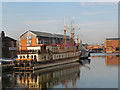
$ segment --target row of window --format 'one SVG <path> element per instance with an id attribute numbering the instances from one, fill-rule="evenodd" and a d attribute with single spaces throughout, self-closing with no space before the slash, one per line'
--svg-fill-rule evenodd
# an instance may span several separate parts
<path id="1" fill-rule="evenodd" d="M 66 58 L 76 56 L 78 56 L 80 54 L 77 52 L 72 53 L 74 52 L 70 53 L 58 54 L 53 55 L 53 60 L 58 59 Z"/>
<path id="2" fill-rule="evenodd" d="M 37 59 L 37 55 L 29 55 L 31 56 L 27 55 L 19 55 L 19 57 L 18 55 L 19 59 L 27 59 L 25 58 L 29 59 L 29 58 L 33 59 Z"/>

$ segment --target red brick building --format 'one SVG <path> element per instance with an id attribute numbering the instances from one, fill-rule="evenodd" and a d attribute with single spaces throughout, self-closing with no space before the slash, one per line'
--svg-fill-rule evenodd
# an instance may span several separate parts
<path id="1" fill-rule="evenodd" d="M 26 49 L 26 46 L 32 46 L 42 44 L 50 45 L 51 44 L 63 44 L 64 42 L 64 35 L 59 34 L 55 34 L 43 32 L 35 31 L 27 30 L 29 31 L 27 31 L 20 36 L 20 41 L 19 46 L 20 44 L 19 48 L 20 47 L 19 49 L 23 51 L 27 50 Z M 71 38 L 68 36 L 66 36 L 66 41 L 67 43 L 71 43 Z"/>
<path id="2" fill-rule="evenodd" d="M 110 53 L 115 52 L 119 52 L 120 50 L 120 38 L 106 38 L 105 41 L 105 45 L 104 43 L 106 51 L 106 52 Z"/>

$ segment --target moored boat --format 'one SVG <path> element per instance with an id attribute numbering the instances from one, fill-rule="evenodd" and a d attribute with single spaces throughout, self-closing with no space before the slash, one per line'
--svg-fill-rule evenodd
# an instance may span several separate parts
<path id="1" fill-rule="evenodd" d="M 85 51 L 80 51 L 80 53 L 79 58 L 82 59 L 88 59 L 86 58 L 90 57 L 90 52 L 88 51 L 83 50 Z"/>
<path id="2" fill-rule="evenodd" d="M 64 49 L 61 49 L 61 47 L 56 45 L 50 45 L 48 46 L 44 45 L 40 45 L 38 46 L 29 46 L 27 47 L 28 51 L 29 52 L 25 53 L 18 54 L 18 59 L 15 59 L 15 67 L 13 68 L 24 70 L 32 70 L 39 69 L 43 68 L 50 67 L 63 64 L 74 62 L 79 60 L 79 48 L 76 46 L 64 46 Z M 37 53 L 30 52 L 34 50 L 34 52 L 35 52 Z"/>
<path id="3" fill-rule="evenodd" d="M 83 47 L 85 46 L 83 46 L 81 41 L 80 46 L 79 59 L 88 59 L 86 58 L 90 57 L 90 51 L 87 49 Z"/>
<path id="4" fill-rule="evenodd" d="M 23 70 L 35 70 L 45 68 L 51 67 L 64 64 L 75 62 L 79 60 L 79 52 L 80 50 L 79 43 L 76 44 L 74 38 L 74 31 L 72 27 L 72 22 L 71 25 L 71 38 L 68 37 L 70 36 L 66 36 L 66 26 L 64 26 L 64 35 L 60 35 L 54 34 L 54 35 L 50 33 L 37 32 L 33 31 L 28 31 L 21 35 L 21 50 L 17 56 L 19 57 L 14 61 L 15 66 L 14 69 Z M 50 45 L 51 39 L 52 41 L 52 45 L 51 43 Z M 51 36 L 46 36 L 49 35 Z M 56 41 L 57 43 L 54 42 Z M 77 40 L 79 40 L 78 38 Z M 57 41 L 58 40 L 60 41 Z M 60 43 L 61 42 L 63 43 Z"/>

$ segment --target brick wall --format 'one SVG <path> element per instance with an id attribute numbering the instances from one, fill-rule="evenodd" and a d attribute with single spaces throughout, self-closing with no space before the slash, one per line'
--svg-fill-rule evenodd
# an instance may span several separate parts
<path id="1" fill-rule="evenodd" d="M 117 51 L 118 47 L 120 51 L 120 40 L 105 40 L 105 45 L 106 51 L 114 52 Z"/>

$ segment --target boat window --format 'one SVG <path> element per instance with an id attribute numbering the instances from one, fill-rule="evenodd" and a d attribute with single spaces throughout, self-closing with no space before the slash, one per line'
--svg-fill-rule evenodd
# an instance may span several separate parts
<path id="1" fill-rule="evenodd" d="M 22 57 L 25 58 L 25 56 Z"/>
<path id="2" fill-rule="evenodd" d="M 38 54 L 40 54 L 40 50 L 38 50 Z"/>
<path id="3" fill-rule="evenodd" d="M 29 58 L 29 55 L 27 55 L 27 58 Z"/>
<path id="4" fill-rule="evenodd" d="M 34 55 L 34 59 L 36 59 L 36 55 Z"/>
<path id="5" fill-rule="evenodd" d="M 31 58 L 33 58 L 33 55 L 31 55 Z"/>
<path id="6" fill-rule="evenodd" d="M 20 56 L 20 60 L 22 57 L 23 56 Z"/>

